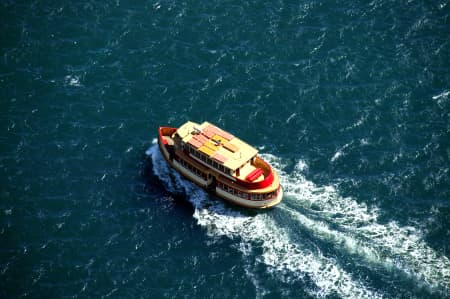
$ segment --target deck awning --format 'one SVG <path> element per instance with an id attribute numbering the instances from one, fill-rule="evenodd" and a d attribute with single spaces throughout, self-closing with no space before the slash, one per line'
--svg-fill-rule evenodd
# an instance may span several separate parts
<path id="1" fill-rule="evenodd" d="M 200 152 L 213 159 L 225 167 L 234 171 L 242 166 L 257 155 L 257 150 L 240 139 L 229 133 L 207 122 L 200 124 L 192 122 L 187 122 L 178 129 L 177 131 L 183 142 L 187 143 Z"/>

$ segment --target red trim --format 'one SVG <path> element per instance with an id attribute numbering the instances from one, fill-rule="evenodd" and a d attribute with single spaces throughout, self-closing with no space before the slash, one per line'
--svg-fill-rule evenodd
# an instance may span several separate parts
<path id="1" fill-rule="evenodd" d="M 272 169 L 270 165 L 266 162 L 260 158 L 258 158 L 260 163 L 264 164 L 264 169 L 268 169 L 268 173 L 263 173 L 265 177 L 264 180 L 257 182 L 248 182 L 243 180 L 237 179 L 236 183 L 248 189 L 261 189 L 265 188 L 269 186 L 273 183 L 274 179 L 274 177 Z"/>
<path id="2" fill-rule="evenodd" d="M 222 175 L 221 179 L 231 182 L 228 184 L 235 184 L 241 187 L 251 190 L 263 189 L 269 186 L 273 183 L 274 179 L 273 173 L 271 169 L 270 170 L 270 171 L 264 179 L 264 180 L 257 182 L 250 182 L 235 178 L 235 182 Z"/>
<path id="3" fill-rule="evenodd" d="M 158 135 L 159 143 L 162 145 L 166 146 L 168 145 L 167 140 L 162 136 L 169 136 L 173 134 L 177 129 L 178 128 L 164 127 L 159 127 L 158 130 Z"/>
<path id="4" fill-rule="evenodd" d="M 259 182 L 248 182 L 243 180 L 237 179 L 236 183 L 248 189 L 262 189 L 267 187 L 271 185 L 274 179 L 273 174 L 273 173 L 270 169 L 270 173 L 266 176 L 264 180 Z"/>
<path id="5" fill-rule="evenodd" d="M 159 127 L 158 130 L 159 137 L 162 141 L 163 140 L 162 136 L 167 136 L 173 134 L 177 129 L 178 128 L 166 127 Z M 171 133 L 168 133 L 169 132 Z"/>

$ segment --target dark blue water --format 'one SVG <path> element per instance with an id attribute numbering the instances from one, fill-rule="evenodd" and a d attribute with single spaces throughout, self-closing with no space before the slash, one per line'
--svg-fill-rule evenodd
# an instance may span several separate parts
<path id="1" fill-rule="evenodd" d="M 373 1 L 369 3 L 308 1 L 113 1 L 1 1 L 0 6 L 0 113 L 0 298 L 450 298 L 450 3 L 446 1 Z M 189 184 L 168 168 L 154 144 L 158 125 L 179 126 L 188 120 L 212 122 L 252 144 L 279 172 L 285 192 L 283 203 L 273 209 L 260 212 L 233 207 Z"/>

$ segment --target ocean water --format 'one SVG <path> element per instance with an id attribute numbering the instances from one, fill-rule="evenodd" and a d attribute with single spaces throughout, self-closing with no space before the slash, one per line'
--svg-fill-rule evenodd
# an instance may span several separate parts
<path id="1" fill-rule="evenodd" d="M 450 298 L 450 3 L 446 1 L 291 1 L 7 1 L 0 2 L 0 127 L 0 298 Z M 188 120 L 212 122 L 255 146 L 263 157 L 279 172 L 285 193 L 282 203 L 273 209 L 261 211 L 247 210 L 229 205 L 189 183 L 168 167 L 155 145 L 158 125 L 177 127 Z"/>

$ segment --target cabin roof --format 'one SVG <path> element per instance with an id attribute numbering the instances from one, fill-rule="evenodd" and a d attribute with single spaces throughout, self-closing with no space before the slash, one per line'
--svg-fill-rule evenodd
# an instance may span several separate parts
<path id="1" fill-rule="evenodd" d="M 204 122 L 201 124 L 189 121 L 178 128 L 177 132 L 183 142 L 189 144 L 194 148 L 220 164 L 234 171 L 243 165 L 256 155 L 258 152 L 255 148 L 249 145 L 240 139 L 208 122 Z"/>

